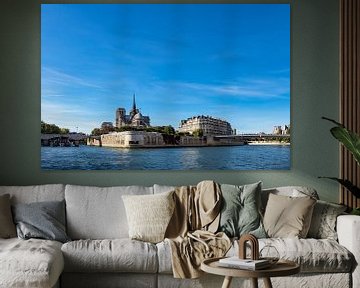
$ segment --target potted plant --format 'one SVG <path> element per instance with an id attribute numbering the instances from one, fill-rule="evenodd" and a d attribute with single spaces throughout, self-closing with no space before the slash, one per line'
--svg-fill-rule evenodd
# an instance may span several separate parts
<path id="1" fill-rule="evenodd" d="M 354 132 L 349 130 L 342 124 L 332 119 L 325 117 L 321 117 L 337 125 L 330 129 L 331 134 L 347 148 L 352 154 L 354 158 L 358 165 L 360 165 L 360 136 Z M 334 177 L 318 177 L 321 178 L 327 178 L 338 182 L 353 194 L 356 198 L 360 198 L 360 188 L 355 185 L 347 179 L 342 179 Z M 358 207 L 353 209 L 352 214 L 360 215 L 360 207 Z"/>

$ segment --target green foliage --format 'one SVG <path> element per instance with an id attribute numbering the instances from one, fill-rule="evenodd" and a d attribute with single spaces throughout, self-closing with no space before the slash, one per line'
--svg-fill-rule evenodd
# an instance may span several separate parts
<path id="1" fill-rule="evenodd" d="M 330 129 L 331 134 L 349 150 L 352 154 L 357 163 L 360 165 L 360 136 L 354 132 L 349 130 L 342 124 L 330 118 L 323 117 L 321 118 L 331 122 L 338 125 Z M 341 179 L 334 177 L 318 177 L 321 178 L 325 178 L 330 179 L 336 181 L 342 185 L 352 193 L 356 198 L 360 198 L 360 188 L 356 186 L 350 181 L 346 179 Z"/>
<path id="2" fill-rule="evenodd" d="M 193 131 L 192 135 L 195 137 L 202 137 L 204 134 L 202 129 L 198 129 L 194 131 Z"/>
<path id="3" fill-rule="evenodd" d="M 65 128 L 61 128 L 54 124 L 50 124 L 46 123 L 43 121 L 41 121 L 41 133 L 44 134 L 67 134 L 69 133 L 69 129 Z"/>
<path id="4" fill-rule="evenodd" d="M 321 117 L 324 119 L 332 122 L 336 124 L 337 126 L 330 129 L 332 130 L 330 130 L 333 136 L 338 140 L 351 152 L 358 164 L 360 164 L 360 136 L 355 133 L 355 132 L 348 130 L 345 126 L 340 123 L 339 123 L 334 120 L 325 117 Z"/>
<path id="5" fill-rule="evenodd" d="M 96 128 L 92 130 L 91 135 L 94 136 L 99 136 L 103 133 L 101 133 L 101 129 L 100 128 Z"/>

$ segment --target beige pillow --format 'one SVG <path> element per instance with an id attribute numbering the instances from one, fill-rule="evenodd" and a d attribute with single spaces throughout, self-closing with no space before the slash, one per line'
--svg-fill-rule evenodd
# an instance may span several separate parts
<path id="1" fill-rule="evenodd" d="M 174 191 L 152 195 L 126 195 L 122 196 L 126 212 L 129 229 L 129 238 L 154 243 L 161 242 L 164 238 L 167 227 L 174 211 L 175 203 L 173 196 Z"/>
<path id="2" fill-rule="evenodd" d="M 269 199 L 267 204 L 263 221 L 264 227 L 269 237 L 288 238 L 298 237 L 301 238 L 306 238 L 309 228 L 314 207 L 316 200 L 308 196 L 304 197 L 292 197 L 270 194 Z"/>
<path id="3" fill-rule="evenodd" d="M 9 194 L 5 194 L 5 195 L 0 196 L 0 238 L 12 238 L 17 236 L 16 231 L 15 224 L 14 224 L 12 215 L 11 210 L 10 198 Z"/>

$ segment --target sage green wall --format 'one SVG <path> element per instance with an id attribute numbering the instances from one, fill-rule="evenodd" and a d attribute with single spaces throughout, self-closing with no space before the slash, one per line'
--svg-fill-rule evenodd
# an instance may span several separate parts
<path id="1" fill-rule="evenodd" d="M 41 171 L 40 166 L 40 39 L 40 0 L 2 0 L 0 6 L 0 118 L 1 122 L 0 161 L 0 185 L 22 185 L 46 183 L 66 183 L 101 186 L 142 184 L 151 185 L 155 183 L 172 185 L 193 184 L 204 179 L 213 179 L 222 183 L 242 184 L 262 180 L 265 187 L 284 185 L 307 185 L 315 187 L 319 192 L 323 200 L 338 201 L 338 186 L 330 181 L 317 179 L 317 175 L 328 175 L 337 176 L 339 167 L 338 152 L 338 145 L 331 137 L 328 131 L 331 126 L 320 118 L 324 115 L 338 119 L 338 52 L 338 1 L 332 0 L 265 1 L 238 1 L 238 3 L 291 3 L 291 114 L 292 136 L 292 169 L 287 171 L 172 171 Z M 56 1 L 48 0 L 41 3 L 81 3 L 86 1 Z M 115 1 L 87 1 L 86 3 L 115 3 Z"/>

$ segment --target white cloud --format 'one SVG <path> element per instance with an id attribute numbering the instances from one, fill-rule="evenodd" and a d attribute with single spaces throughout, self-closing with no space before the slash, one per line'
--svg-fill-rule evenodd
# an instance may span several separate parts
<path id="1" fill-rule="evenodd" d="M 79 77 L 68 74 L 57 70 L 52 68 L 44 67 L 42 69 L 42 82 L 43 86 L 45 89 L 50 87 L 57 86 L 72 86 L 76 87 L 77 86 L 88 87 L 98 89 L 103 89 L 102 85 L 97 84 L 92 81 L 85 80 L 84 78 Z"/>

